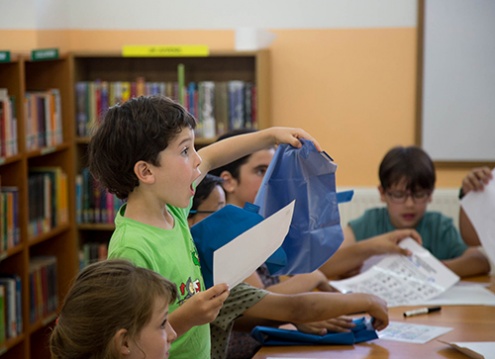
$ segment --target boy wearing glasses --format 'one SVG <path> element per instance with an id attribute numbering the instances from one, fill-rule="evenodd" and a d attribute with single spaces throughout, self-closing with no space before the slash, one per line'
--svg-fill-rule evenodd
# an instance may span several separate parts
<path id="1" fill-rule="evenodd" d="M 391 149 L 384 157 L 379 168 L 380 187 L 378 187 L 382 201 L 386 204 L 386 207 L 369 209 L 360 217 L 349 222 L 344 229 L 344 242 L 341 247 L 321 269 L 329 278 L 341 275 L 347 276 L 357 274 L 364 260 L 374 255 L 392 253 L 409 254 L 398 246 L 399 241 L 410 236 L 420 243 L 451 270 L 461 277 L 465 277 L 487 273 L 490 269 L 488 259 L 476 248 L 467 246 L 463 241 L 451 218 L 447 217 L 440 213 L 427 211 L 428 204 L 431 200 L 436 178 L 434 164 L 426 152 L 415 146 L 403 147 L 399 146 Z"/>

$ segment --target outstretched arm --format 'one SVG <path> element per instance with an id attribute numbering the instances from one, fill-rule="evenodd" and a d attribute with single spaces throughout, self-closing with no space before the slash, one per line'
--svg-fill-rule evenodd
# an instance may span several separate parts
<path id="1" fill-rule="evenodd" d="M 244 312 L 244 317 L 249 320 L 258 319 L 271 320 L 284 323 L 292 323 L 297 324 L 321 321 L 339 317 L 343 315 L 347 315 L 361 313 L 365 312 L 374 318 L 374 324 L 375 329 L 380 330 L 384 329 L 388 324 L 388 309 L 385 301 L 374 295 L 362 293 L 353 293 L 347 294 L 319 292 L 309 292 L 295 295 L 289 295 L 270 293 L 257 303 Z"/>
<path id="2" fill-rule="evenodd" d="M 319 151 L 322 151 L 319 143 L 309 134 L 305 131 L 298 128 L 276 127 L 271 127 L 266 129 L 225 139 L 202 148 L 198 152 L 202 159 L 202 162 L 199 168 L 202 174 L 200 181 L 211 170 L 226 164 L 251 153 L 279 144 L 289 144 L 297 148 L 302 146 L 300 139 L 304 139 L 311 140 Z"/>
<path id="3" fill-rule="evenodd" d="M 302 274 L 298 274 L 290 277 L 284 280 L 279 283 L 269 286 L 264 289 L 275 293 L 286 294 L 294 294 L 316 290 L 325 291 L 334 291 L 332 287 L 329 285 L 328 280 L 324 273 L 319 270 L 310 273 Z"/>

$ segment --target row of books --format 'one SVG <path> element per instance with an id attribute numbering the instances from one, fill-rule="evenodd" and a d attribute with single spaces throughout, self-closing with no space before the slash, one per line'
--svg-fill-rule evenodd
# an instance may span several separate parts
<path id="1" fill-rule="evenodd" d="M 83 168 L 80 174 L 76 175 L 76 217 L 77 223 L 114 223 L 114 219 L 119 209 L 124 202 L 114 195 L 109 193 L 98 184 L 90 173 L 88 168 Z"/>
<path id="2" fill-rule="evenodd" d="M 29 170 L 28 184 L 29 204 L 29 224 L 28 228 L 29 236 L 32 237 L 48 231 L 60 225 L 68 222 L 68 214 L 69 210 L 68 199 L 68 181 L 67 174 L 59 167 L 54 166 L 52 167 L 49 166 L 45 167 L 31 167 Z"/>
<path id="3" fill-rule="evenodd" d="M 22 311 L 22 285 L 20 277 L 15 274 L 0 274 L 0 343 L 2 343 L 9 339 L 15 338 L 21 334 L 23 330 Z"/>
<path id="4" fill-rule="evenodd" d="M 9 249 L 14 247 L 20 243 L 19 207 L 19 188 L 12 186 L 0 187 L 0 235 L 1 239 L 0 244 L 0 253 L 7 251 Z"/>
<path id="5" fill-rule="evenodd" d="M 142 77 L 138 77 L 135 81 L 117 81 L 113 82 L 101 81 L 83 81 L 77 82 L 75 86 L 76 102 L 76 111 L 77 135 L 81 137 L 90 136 L 91 132 L 101 121 L 107 109 L 112 106 L 125 102 L 132 98 L 147 95 L 162 95 L 170 97 L 176 101 L 178 100 L 178 84 L 170 82 L 145 82 Z"/>
<path id="6" fill-rule="evenodd" d="M 0 88 L 0 158 L 12 156 L 18 153 L 17 121 L 15 101 L 15 97 L 10 97 L 6 88 Z"/>
<path id="7" fill-rule="evenodd" d="M 196 136 L 203 138 L 214 138 L 232 129 L 249 128 L 257 128 L 256 86 L 252 83 L 243 81 L 233 80 L 234 81 L 218 82 L 206 81 L 197 83 L 191 82 L 187 85 L 185 100 L 185 106 L 188 110 L 197 120 Z"/>
<path id="8" fill-rule="evenodd" d="M 44 91 L 30 91 L 25 94 L 24 103 L 26 123 L 26 146 L 27 150 L 33 150 L 45 147 L 55 146 L 63 142 L 62 109 L 60 92 L 59 89 L 51 89 Z"/>
<path id="9" fill-rule="evenodd" d="M 182 103 L 197 120 L 196 137 L 213 138 L 231 129 L 244 128 L 257 128 L 256 86 L 252 83 L 238 80 L 219 82 L 208 81 L 196 82 L 191 82 L 180 90 L 178 82 L 146 82 L 142 77 L 133 82 L 122 81 L 118 82 L 96 81 L 83 81 L 76 83 L 76 110 L 77 134 L 82 137 L 89 136 L 93 130 L 102 120 L 107 109 L 116 104 L 125 102 L 131 98 L 143 95 L 163 95 L 178 101 L 183 98 Z M 181 90 L 183 96 L 178 96 Z"/>
<path id="10" fill-rule="evenodd" d="M 57 267 L 57 258 L 54 256 L 41 256 L 31 258 L 29 265 L 29 295 L 30 293 L 29 310 L 30 322 L 34 323 L 39 320 L 43 319 L 56 312 L 58 305 Z"/>
<path id="11" fill-rule="evenodd" d="M 90 264 L 95 262 L 100 261 L 107 259 L 108 251 L 108 243 L 94 242 L 89 242 L 83 244 L 82 248 L 79 254 L 79 260 L 81 269 Z"/>

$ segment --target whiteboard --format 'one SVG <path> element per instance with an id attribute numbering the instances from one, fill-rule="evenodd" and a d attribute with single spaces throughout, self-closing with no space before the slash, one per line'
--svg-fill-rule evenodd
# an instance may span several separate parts
<path id="1" fill-rule="evenodd" d="M 436 161 L 495 162 L 495 0 L 424 0 L 423 57 L 422 100 L 421 117 L 421 145 L 430 155 Z"/>

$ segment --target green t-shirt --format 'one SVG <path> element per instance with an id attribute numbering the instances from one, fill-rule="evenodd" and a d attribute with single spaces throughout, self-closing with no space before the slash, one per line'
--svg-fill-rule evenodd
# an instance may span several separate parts
<path id="1" fill-rule="evenodd" d="M 124 217 L 126 204 L 119 211 L 115 220 L 116 228 L 109 243 L 108 258 L 123 258 L 132 261 L 135 265 L 153 270 L 175 283 L 178 290 L 178 300 L 168 308 L 170 313 L 177 309 L 182 303 L 196 293 L 205 290 L 204 282 L 201 273 L 198 254 L 190 233 L 187 221 L 187 214 L 190 208 L 184 209 L 167 206 L 175 221 L 174 228 L 169 230 L 165 230 Z M 186 359 L 195 358 L 201 359 L 210 357 L 210 331 L 208 324 L 193 327 L 171 344 L 170 359 L 182 358 Z"/>
<path id="2" fill-rule="evenodd" d="M 459 232 L 455 227 L 451 218 L 447 217 L 440 213 L 431 211 L 433 212 L 426 212 L 423 217 L 419 222 L 415 229 L 422 236 L 423 247 L 432 253 L 438 260 L 446 260 L 456 258 L 462 255 L 467 248 L 461 237 Z M 357 242 L 363 240 L 379 235 L 384 234 L 397 229 L 392 224 L 389 217 L 387 207 L 368 209 L 362 216 L 349 222 L 349 225 L 352 229 Z"/>

